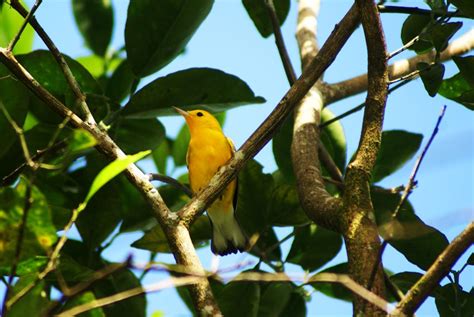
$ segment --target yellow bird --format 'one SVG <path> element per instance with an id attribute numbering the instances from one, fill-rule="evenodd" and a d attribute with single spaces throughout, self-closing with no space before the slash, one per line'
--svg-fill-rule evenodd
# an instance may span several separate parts
<path id="1" fill-rule="evenodd" d="M 202 110 L 185 111 L 181 109 L 174 107 L 178 113 L 184 117 L 188 126 L 191 136 L 188 148 L 186 160 L 189 173 L 189 179 L 192 192 L 197 193 L 207 186 L 210 180 L 218 170 L 222 166 L 231 159 L 235 150 L 232 141 L 224 135 L 220 125 L 216 118 L 206 111 Z M 225 255 L 244 251 L 248 245 L 248 240 L 241 228 L 235 217 L 235 213 L 237 197 L 237 181 L 235 178 L 226 188 L 207 210 L 213 230 L 213 236 L 211 244 L 211 248 L 214 254 Z"/>

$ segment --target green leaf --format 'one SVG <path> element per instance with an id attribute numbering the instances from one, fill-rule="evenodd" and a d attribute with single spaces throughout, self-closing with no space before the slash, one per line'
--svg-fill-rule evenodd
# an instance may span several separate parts
<path id="1" fill-rule="evenodd" d="M 124 157 L 115 160 L 104 168 L 99 173 L 94 180 L 84 201 L 84 204 L 87 204 L 90 199 L 94 196 L 94 194 L 108 182 L 127 168 L 131 164 L 141 159 L 151 153 L 151 151 L 143 151 L 133 155 L 128 155 Z"/>
<path id="2" fill-rule="evenodd" d="M 237 282 L 231 282 L 226 285 L 219 295 L 217 299 L 220 307 L 224 316 L 231 317 L 239 317 L 243 316 L 250 317 L 258 317 L 259 305 L 261 294 L 261 288 L 259 283 L 253 282 L 239 281 Z"/>
<path id="3" fill-rule="evenodd" d="M 104 58 L 101 56 L 93 54 L 94 55 L 85 56 L 76 58 L 76 61 L 80 63 L 94 78 L 98 78 L 102 76 L 103 76 L 106 71 L 105 67 L 106 67 Z"/>
<path id="4" fill-rule="evenodd" d="M 298 290 L 294 290 L 290 295 L 290 297 L 286 305 L 286 306 L 279 316 L 305 317 L 307 314 L 306 301 L 302 294 Z"/>
<path id="5" fill-rule="evenodd" d="M 469 83 L 472 88 L 474 88 L 474 55 L 470 55 L 472 56 L 467 56 L 463 57 L 457 56 L 453 57 L 453 59 L 460 71 L 460 72 L 465 80 Z"/>
<path id="6" fill-rule="evenodd" d="M 104 56 L 111 40 L 114 20 L 112 4 L 110 0 L 103 0 L 99 1 L 95 0 L 72 0 L 72 6 L 74 15 L 77 25 L 89 48 L 97 55 Z"/>
<path id="7" fill-rule="evenodd" d="M 19 262 L 17 266 L 16 272 L 16 276 L 20 277 L 26 275 L 39 272 L 46 264 L 48 261 L 48 256 L 35 256 Z M 4 276 L 8 276 L 10 274 L 11 266 L 2 266 L 0 269 L 0 275 Z"/>
<path id="8" fill-rule="evenodd" d="M 191 38 L 210 11 L 214 2 L 213 0 L 192 1 L 180 0 L 164 0 L 160 1 L 150 0 L 132 0 L 129 5 L 125 30 L 125 43 L 127 52 L 127 56 L 133 71 L 137 76 L 142 77 L 152 74 L 165 66 L 173 60 L 185 47 Z"/>
<path id="9" fill-rule="evenodd" d="M 4 113 L 6 111 L 9 116 L 19 127 L 23 126 L 27 114 L 29 101 L 27 88 L 25 86 L 12 76 L 9 73 L 3 65 L 0 66 L 0 145 L 1 143 L 0 152 L 0 158 L 5 154 L 18 138 L 17 134 L 8 120 Z"/>
<path id="10" fill-rule="evenodd" d="M 113 73 L 111 77 L 107 82 L 106 91 L 106 95 L 117 102 L 120 102 L 126 98 L 131 92 L 132 86 L 136 78 L 132 72 L 128 60 L 123 60 Z"/>
<path id="11" fill-rule="evenodd" d="M 121 114 L 124 116 L 130 116 L 144 118 L 148 118 L 163 115 L 176 115 L 176 111 L 171 106 L 176 106 L 186 110 L 198 108 L 214 112 L 221 112 L 237 106 L 248 104 L 262 103 L 266 100 L 261 97 L 256 96 L 246 83 L 237 77 L 216 69 L 206 68 L 191 68 L 167 75 L 159 78 L 151 82 L 136 93 L 125 106 Z"/>
<path id="12" fill-rule="evenodd" d="M 171 154 L 171 148 L 172 140 L 167 138 L 164 139 L 158 146 L 155 150 L 152 151 L 152 157 L 156 167 L 159 173 L 166 174 L 167 174 L 168 159 Z"/>
<path id="13" fill-rule="evenodd" d="M 330 297 L 340 299 L 346 301 L 353 302 L 353 297 L 351 292 L 341 284 L 337 283 L 321 282 L 314 282 L 309 284 L 317 290 Z M 331 267 L 324 270 L 319 273 L 329 273 L 344 274 L 348 274 L 348 262 L 342 263 Z"/>
<path id="14" fill-rule="evenodd" d="M 458 73 L 452 77 L 445 80 L 443 80 L 442 84 L 439 90 L 439 94 L 447 98 L 457 102 L 461 104 L 470 110 L 474 110 L 474 89 L 465 78 L 462 73 Z"/>
<path id="15" fill-rule="evenodd" d="M 3 30 L 0 33 L 0 47 L 7 47 L 11 41 L 15 37 L 24 21 L 24 18 L 15 11 L 9 4 L 0 8 L 0 30 Z M 32 27 L 28 24 L 22 34 L 19 40 L 12 51 L 15 55 L 19 54 L 23 54 L 31 51 L 33 45 L 34 33 Z M 26 8 L 23 0 L 19 2 Z"/>
<path id="16" fill-rule="evenodd" d="M 401 272 L 390 276 L 390 280 L 405 294 L 410 290 L 413 285 L 423 276 L 423 274 L 415 272 Z M 430 296 L 433 296 L 433 293 L 430 293 Z"/>
<path id="17" fill-rule="evenodd" d="M 425 33 L 424 32 L 430 27 L 433 22 L 431 16 L 423 15 L 412 14 L 407 17 L 402 27 L 401 34 L 401 38 L 404 45 L 409 42 L 417 36 L 420 35 L 420 39 L 415 43 L 409 47 L 410 50 L 414 50 L 419 54 L 424 52 L 432 48 L 432 44 L 430 40 L 424 38 Z"/>
<path id="18" fill-rule="evenodd" d="M 447 46 L 449 41 L 460 28 L 462 27 L 463 23 L 461 22 L 456 22 L 452 23 L 439 24 L 435 25 L 432 30 L 431 37 L 435 48 L 438 52 L 442 52 Z"/>
<path id="19" fill-rule="evenodd" d="M 18 240 L 19 229 L 22 223 L 22 218 L 24 210 L 26 190 L 27 190 L 27 180 L 21 178 L 19 183 L 14 187 L 5 187 L 0 190 L 0 266 L 10 266 L 15 258 L 16 241 Z M 26 260 L 38 255 L 46 255 L 57 240 L 56 230 L 52 223 L 51 216 L 51 212 L 43 195 L 34 185 L 31 189 L 31 198 L 32 202 L 28 212 L 28 216 L 23 241 L 20 261 Z"/>
<path id="20" fill-rule="evenodd" d="M 160 225 L 158 224 L 148 231 L 139 239 L 133 242 L 131 246 L 140 249 L 148 250 L 152 252 L 163 253 L 171 253 L 168 241 Z M 203 215 L 196 220 L 191 226 L 190 233 L 193 243 L 196 248 L 207 246 L 212 236 L 212 232 L 210 222 L 208 217 Z"/>
<path id="21" fill-rule="evenodd" d="M 89 303 L 96 300 L 96 297 L 92 291 L 88 291 L 84 293 L 73 297 L 65 303 L 64 307 L 61 311 L 63 312 L 77 306 Z M 102 308 L 99 307 L 80 314 L 81 317 L 106 317 L 106 316 Z"/>
<path id="22" fill-rule="evenodd" d="M 12 317 L 16 317 L 33 316 L 37 315 L 45 309 L 49 305 L 49 301 L 46 294 L 45 289 L 46 286 L 44 281 L 40 281 L 36 286 L 32 288 L 29 292 L 11 307 L 11 308 L 8 312 L 8 316 Z M 25 276 L 19 279 L 15 285 L 13 289 L 12 295 L 19 292 L 30 284 L 34 282 L 35 275 L 31 275 Z"/>
<path id="23" fill-rule="evenodd" d="M 272 148 L 275 160 L 279 170 L 283 176 L 286 181 L 290 183 L 294 183 L 295 181 L 291 156 L 291 146 L 293 131 L 293 120 L 292 116 L 287 117 L 284 122 L 284 123 L 274 136 L 272 140 Z"/>
<path id="24" fill-rule="evenodd" d="M 242 0 L 244 6 L 257 29 L 261 35 L 265 38 L 273 34 L 273 29 L 269 15 L 269 13 L 264 1 L 268 0 Z M 275 12 L 278 18 L 279 24 L 282 25 L 287 17 L 290 7 L 290 0 L 273 0 Z"/>
<path id="25" fill-rule="evenodd" d="M 236 216 L 242 226 L 250 238 L 255 234 L 263 233 L 267 226 L 269 217 L 269 213 L 268 204 L 271 198 L 271 190 L 273 186 L 273 179 L 271 175 L 262 173 L 263 166 L 254 160 L 250 160 L 242 170 L 239 175 L 238 182 L 238 196 Z"/>
<path id="26" fill-rule="evenodd" d="M 444 0 L 425 0 L 425 1 L 430 7 L 433 11 L 435 11 L 440 12 L 438 11 L 446 12 L 446 10 L 447 8 L 445 3 Z"/>
<path id="27" fill-rule="evenodd" d="M 461 12 L 472 19 L 474 19 L 474 5 L 472 1 L 470 0 L 451 0 L 450 2 L 456 6 Z"/>
<path id="28" fill-rule="evenodd" d="M 131 153 L 146 150 L 153 150 L 158 147 L 159 144 L 162 143 L 165 137 L 165 128 L 156 118 L 150 119 L 136 119 L 120 118 L 115 129 L 115 139 L 122 150 L 126 153 Z"/>
<path id="29" fill-rule="evenodd" d="M 73 155 L 82 152 L 95 146 L 97 143 L 96 139 L 88 132 L 82 129 L 74 129 L 70 138 L 68 138 L 67 149 L 68 153 Z"/>
<path id="30" fill-rule="evenodd" d="M 471 253 L 471 254 L 466 262 L 468 265 L 474 265 L 474 253 Z"/>
<path id="31" fill-rule="evenodd" d="M 276 185 L 272 192 L 270 201 L 268 202 L 269 206 L 268 205 L 271 226 L 298 226 L 310 223 L 310 221 L 301 207 L 299 201 L 297 192 L 295 187 L 285 184 Z"/>
<path id="32" fill-rule="evenodd" d="M 372 174 L 372 182 L 375 183 L 392 174 L 399 169 L 416 154 L 421 144 L 423 137 L 422 135 L 401 130 L 391 130 L 382 132 L 382 140 L 379 152 Z"/>
<path id="33" fill-rule="evenodd" d="M 37 50 L 25 55 L 21 55 L 17 57 L 19 61 L 41 85 L 61 101 L 65 103 L 71 110 L 77 110 L 73 97 L 73 93 L 56 61 L 50 52 L 45 50 Z M 82 91 L 87 94 L 102 94 L 100 86 L 93 77 L 81 64 L 67 56 L 63 55 Z M 61 123 L 64 119 L 46 105 L 38 98 L 33 93 L 29 93 L 30 97 L 30 110 L 40 122 L 51 123 L 56 124 Z M 95 111 L 92 112 L 95 116 Z"/>
<path id="34" fill-rule="evenodd" d="M 336 256 L 342 246 L 341 235 L 313 224 L 311 225 L 299 228 L 295 228 L 295 237 L 288 255 L 286 261 L 292 263 L 299 265 L 305 270 L 314 271 L 328 262 Z"/>
<path id="35" fill-rule="evenodd" d="M 434 97 L 437 93 L 442 83 L 443 78 L 445 70 L 444 65 L 439 63 L 432 65 L 425 63 L 421 62 L 417 64 L 417 68 L 420 72 L 420 76 L 426 90 L 431 97 Z"/>
<path id="36" fill-rule="evenodd" d="M 474 293 L 472 289 L 469 293 L 463 290 L 460 285 L 454 283 L 450 283 L 443 286 L 435 296 L 435 301 L 438 312 L 441 317 L 470 317 L 474 315 Z"/>
<path id="37" fill-rule="evenodd" d="M 271 282 L 261 293 L 260 303 L 257 316 L 286 316 L 281 314 L 289 302 L 294 286 L 288 282 Z"/>
<path id="38" fill-rule="evenodd" d="M 340 121 L 337 121 L 324 128 L 324 129 L 321 133 L 321 138 L 326 148 L 341 172 L 345 170 L 347 156 L 346 141 L 344 130 Z M 324 108 L 321 114 L 321 124 L 334 118 L 335 116 L 328 108 Z"/>
<path id="39" fill-rule="evenodd" d="M 420 218 L 415 215 L 413 208 L 407 200 L 400 210 L 396 219 L 392 221 L 392 214 L 400 200 L 400 195 L 372 191 L 371 196 L 375 211 L 375 215 L 381 236 L 386 240 L 397 250 L 405 256 L 407 260 L 424 270 L 427 270 L 449 243 L 445 235 L 436 229 L 425 224 Z"/>

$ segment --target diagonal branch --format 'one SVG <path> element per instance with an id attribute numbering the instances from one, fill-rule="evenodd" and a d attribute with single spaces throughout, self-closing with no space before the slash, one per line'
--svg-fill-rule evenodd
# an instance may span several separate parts
<path id="1" fill-rule="evenodd" d="M 153 214 L 161 225 L 166 235 L 177 263 L 193 272 L 205 272 L 196 253 L 188 231 L 185 226 L 176 223 L 176 216 L 170 212 L 156 188 L 150 183 L 148 178 L 135 164 L 131 164 L 125 171 L 125 174 L 129 180 L 141 193 L 151 207 Z M 63 104 L 36 81 L 31 75 L 16 59 L 10 52 L 3 48 L 0 48 L 0 61 L 9 69 L 11 73 L 37 96 L 41 100 L 53 110 L 64 118 L 69 118 L 71 123 L 76 127 L 82 128 L 91 134 L 97 141 L 96 149 L 103 154 L 110 160 L 125 157 L 125 153 L 120 149 L 107 133 L 99 129 L 95 124 L 91 125 L 86 123 Z M 197 311 L 202 312 L 209 308 L 217 314 L 219 310 L 210 289 L 210 285 L 207 279 L 202 278 L 188 287 L 190 291 Z"/>
<path id="2" fill-rule="evenodd" d="M 288 91 L 268 117 L 247 140 L 235 154 L 233 158 L 214 175 L 208 186 L 199 193 L 186 205 L 178 213 L 182 224 L 188 225 L 216 198 L 221 190 L 230 182 L 249 159 L 256 155 L 270 140 L 277 129 L 307 93 L 333 61 L 338 53 L 354 30 L 358 23 L 358 15 L 356 7 L 352 7 L 332 33 L 318 54 L 311 63 L 308 68 Z"/>
<path id="3" fill-rule="evenodd" d="M 332 84 L 326 86 L 326 91 L 325 100 L 327 104 L 330 104 L 346 98 L 366 91 L 368 86 L 368 81 L 367 74 L 363 74 L 347 80 Z M 417 64 L 421 62 L 430 63 L 435 60 L 436 53 L 433 49 L 431 52 L 419 55 L 408 59 L 397 61 L 389 66 L 389 79 L 392 80 L 405 76 L 416 70 Z M 474 49 L 474 29 L 472 29 L 463 35 L 450 43 L 446 49 L 440 54 L 439 62 L 445 62 L 449 60 L 454 56 L 461 55 Z"/>
<path id="4" fill-rule="evenodd" d="M 364 286 L 367 285 L 371 269 L 377 261 L 380 245 L 376 224 L 370 218 L 373 214 L 373 208 L 370 195 L 370 176 L 380 147 L 384 114 L 387 95 L 388 77 L 386 57 L 387 53 L 384 34 L 377 8 L 373 0 L 356 0 L 357 6 L 361 13 L 361 19 L 365 36 L 368 55 L 368 93 L 366 98 L 362 130 L 358 148 L 352 162 L 348 165 L 345 178 L 344 205 L 344 235 L 348 257 L 349 270 L 355 281 Z M 362 298 L 356 296 L 354 303 L 354 315 L 385 316 L 384 312 L 374 305 L 366 305 Z M 385 286 L 382 266 L 379 265 L 372 292 L 380 296 L 385 296 Z"/>
<path id="5" fill-rule="evenodd" d="M 474 242 L 474 222 L 471 222 L 461 234 L 457 236 L 439 256 L 424 275 L 413 286 L 402 300 L 397 306 L 395 311 L 390 315 L 395 316 L 408 316 L 412 315 L 428 296 L 436 286 L 449 272 L 460 257 Z"/>

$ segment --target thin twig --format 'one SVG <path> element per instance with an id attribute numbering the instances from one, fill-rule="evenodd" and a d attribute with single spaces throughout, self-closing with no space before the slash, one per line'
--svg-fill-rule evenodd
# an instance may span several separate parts
<path id="1" fill-rule="evenodd" d="M 15 37 L 10 43 L 7 48 L 8 51 L 12 51 L 20 38 L 31 17 L 32 17 L 42 2 L 42 0 L 36 0 L 32 8 L 28 13 Z"/>
<path id="2" fill-rule="evenodd" d="M 440 124 L 444 116 L 446 108 L 446 105 L 444 105 L 438 118 L 436 124 L 432 133 L 427 143 L 423 149 L 421 154 L 418 158 L 413 169 L 408 182 L 403 193 L 399 203 L 394 211 L 392 215 L 392 219 L 396 219 L 401 208 L 411 193 L 413 188 L 417 184 L 416 177 L 422 162 L 431 144 L 438 132 Z"/>
<path id="3" fill-rule="evenodd" d="M 153 173 L 148 173 L 147 176 L 148 176 L 150 181 L 159 181 L 170 185 L 181 191 L 187 195 L 188 197 L 192 197 L 193 193 L 191 189 L 177 180 L 169 176 L 161 174 Z"/>
<path id="4" fill-rule="evenodd" d="M 457 11 L 453 11 L 449 12 L 438 10 L 431 10 L 423 9 L 416 7 L 408 7 L 389 5 L 378 5 L 378 9 L 380 13 L 393 13 L 412 14 L 430 16 L 440 17 L 451 13 L 453 17 L 468 18 L 468 17 L 462 14 Z"/>
<path id="5" fill-rule="evenodd" d="M 430 293 L 447 274 L 461 256 L 474 242 L 474 222 L 471 222 L 462 233 L 458 235 L 438 257 L 428 270 L 412 287 L 407 293 L 405 297 L 398 304 L 395 311 L 390 315 L 395 316 L 411 316 L 424 301 Z"/>
<path id="6" fill-rule="evenodd" d="M 273 31 L 275 38 L 275 42 L 279 52 L 284 69 L 291 86 L 297 79 L 296 74 L 291 62 L 282 34 L 279 21 L 276 12 L 273 0 L 263 0 L 267 9 L 272 25 Z"/>
<path id="7" fill-rule="evenodd" d="M 413 188 L 416 184 L 416 177 L 417 173 L 426 154 L 434 138 L 438 132 L 440 124 L 444 116 L 446 108 L 446 105 L 444 105 L 439 116 L 431 135 L 427 143 L 423 149 L 421 154 L 418 158 L 415 164 L 407 184 L 404 189 L 403 193 L 399 202 L 392 214 L 391 219 L 394 220 L 397 218 L 399 212 L 411 193 Z M 382 259 L 383 254 L 391 237 L 387 237 L 383 242 L 379 250 L 377 261 L 372 269 L 370 277 L 367 285 L 367 289 L 371 290 L 375 277 L 378 265 L 379 265 Z"/>

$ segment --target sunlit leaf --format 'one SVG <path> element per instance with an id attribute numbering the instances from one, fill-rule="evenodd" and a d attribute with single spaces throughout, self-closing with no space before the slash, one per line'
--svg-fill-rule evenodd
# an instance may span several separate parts
<path id="1" fill-rule="evenodd" d="M 0 47 L 7 47 L 13 39 L 17 34 L 22 24 L 23 24 L 24 18 L 19 14 L 9 5 L 4 5 L 0 10 L 0 30 L 2 30 L 0 33 Z M 33 28 L 28 24 L 22 34 L 18 42 L 15 46 L 13 52 L 15 54 L 23 54 L 31 51 L 33 45 L 34 33 Z M 19 2 L 25 7 L 26 7 L 23 0 Z"/>

